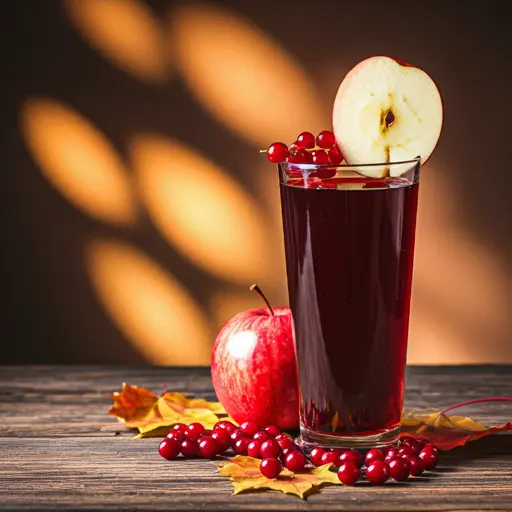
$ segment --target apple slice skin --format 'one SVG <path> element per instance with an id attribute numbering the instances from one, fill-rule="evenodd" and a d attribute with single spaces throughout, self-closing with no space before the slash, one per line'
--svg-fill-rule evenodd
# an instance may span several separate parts
<path id="1" fill-rule="evenodd" d="M 406 62 L 384 56 L 376 56 L 362 61 L 349 72 L 338 89 L 333 110 L 333 128 L 338 144 L 348 163 L 352 165 L 368 163 L 384 163 L 411 160 L 420 155 L 423 164 L 430 157 L 440 136 L 443 119 L 443 106 L 438 88 L 428 74 Z M 369 177 L 399 176 L 410 169 L 411 165 L 391 166 L 383 166 L 355 169 Z"/>

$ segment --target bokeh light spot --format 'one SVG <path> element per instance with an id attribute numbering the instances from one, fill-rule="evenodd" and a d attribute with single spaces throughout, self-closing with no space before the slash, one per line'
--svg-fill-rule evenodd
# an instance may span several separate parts
<path id="1" fill-rule="evenodd" d="M 160 365 L 208 365 L 210 359 L 212 336 L 207 322 L 199 306 L 186 290 L 167 272 L 154 261 L 137 249 L 127 244 L 116 241 L 98 239 L 91 242 L 86 249 L 86 263 L 95 292 L 110 318 L 148 362 Z"/>
<path id="2" fill-rule="evenodd" d="M 99 220 L 118 225 L 129 225 L 136 220 L 137 209 L 130 176 L 117 153 L 104 135 L 89 121 L 70 107 L 60 102 L 46 98 L 32 98 L 23 105 L 20 116 L 21 128 L 27 146 L 47 180 L 73 204 L 88 215 Z"/>
<path id="3" fill-rule="evenodd" d="M 270 37 L 244 18 L 220 6 L 194 2 L 182 5 L 171 11 L 170 46 L 177 59 L 177 65 L 189 89 L 199 102 L 220 122 L 251 143 L 264 147 L 277 139 L 291 143 L 301 130 L 319 131 L 331 126 L 328 102 L 316 95 L 314 85 L 301 65 Z"/>
<path id="4" fill-rule="evenodd" d="M 64 0 L 63 4 L 66 12 L 71 22 L 86 40 L 105 57 L 128 74 L 149 83 L 162 83 L 166 81 L 167 75 L 167 59 L 162 31 L 156 18 L 147 5 L 137 0 Z"/>
<path id="5" fill-rule="evenodd" d="M 141 196 L 156 226 L 179 251 L 197 265 L 214 275 L 229 281 L 248 285 L 255 280 L 272 278 L 267 270 L 266 239 L 262 215 L 253 199 L 225 171 L 183 144 L 157 135 L 140 135 L 133 140 L 131 146 L 132 159 Z"/>

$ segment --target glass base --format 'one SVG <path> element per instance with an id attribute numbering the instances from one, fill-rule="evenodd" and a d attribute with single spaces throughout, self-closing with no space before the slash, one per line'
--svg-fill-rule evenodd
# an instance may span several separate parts
<path id="1" fill-rule="evenodd" d="M 366 435 L 334 436 L 327 433 L 320 433 L 309 430 L 301 425 L 299 438 L 295 441 L 304 451 L 309 452 L 314 448 L 318 447 L 335 449 L 334 448 L 365 450 L 372 448 L 379 448 L 388 447 L 396 444 L 399 439 L 400 431 L 400 426 L 376 434 Z"/>

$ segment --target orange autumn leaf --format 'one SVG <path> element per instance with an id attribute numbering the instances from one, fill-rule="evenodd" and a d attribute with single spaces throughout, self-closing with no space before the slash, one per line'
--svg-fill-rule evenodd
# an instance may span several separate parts
<path id="1" fill-rule="evenodd" d="M 401 422 L 401 435 L 407 435 L 431 442 L 439 449 L 443 451 L 447 451 L 483 437 L 503 431 L 512 430 L 512 421 L 500 426 L 488 428 L 468 417 L 460 416 L 450 416 L 438 413 L 416 416 L 410 413 L 404 413 Z"/>
<path id="2" fill-rule="evenodd" d="M 189 424 L 193 422 L 199 422 L 207 428 L 211 428 L 219 419 L 218 415 L 225 415 L 226 411 L 219 402 L 212 402 L 199 398 L 188 398 L 180 393 L 167 391 L 160 396 L 144 388 L 123 383 L 122 391 L 114 393 L 110 396 L 114 399 L 114 403 L 108 414 L 116 416 L 120 422 L 125 423 L 128 428 L 138 428 L 140 437 L 146 437 L 154 433 L 160 436 L 162 429 L 177 423 Z"/>
<path id="3" fill-rule="evenodd" d="M 330 484 L 341 485 L 336 473 L 329 470 L 330 464 L 311 469 L 305 469 L 295 473 L 284 468 L 276 479 L 269 479 L 262 475 L 259 468 L 261 460 L 252 457 L 244 456 L 235 456 L 231 461 L 216 463 L 220 467 L 219 471 L 222 476 L 229 476 L 234 489 L 234 495 L 244 492 L 260 490 L 276 490 L 288 494 L 292 494 L 304 499 L 308 495 L 318 491 L 322 486 Z"/>

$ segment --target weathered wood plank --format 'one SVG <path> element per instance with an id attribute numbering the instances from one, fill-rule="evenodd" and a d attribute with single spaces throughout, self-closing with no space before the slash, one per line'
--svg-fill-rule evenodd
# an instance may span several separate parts
<path id="1" fill-rule="evenodd" d="M 111 402 L 107 395 L 125 380 L 159 391 L 164 380 L 171 389 L 214 398 L 208 369 L 64 367 L 0 367 L 0 506 L 8 510 L 34 510 L 63 508 L 77 510 L 358 510 L 465 510 L 512 509 L 512 435 L 490 437 L 443 455 L 441 465 L 436 471 L 404 484 L 390 483 L 378 488 L 368 486 L 326 488 L 320 494 L 310 496 L 307 502 L 274 492 L 232 496 L 228 480 L 219 476 L 212 461 L 198 460 L 165 461 L 157 455 L 157 439 L 134 440 L 113 418 L 106 415 Z M 489 396 L 512 396 L 512 367 L 409 368 L 407 382 L 406 407 L 432 411 L 466 399 Z M 507 402 L 467 407 L 463 412 L 496 424 L 512 419 L 512 407 Z"/>

